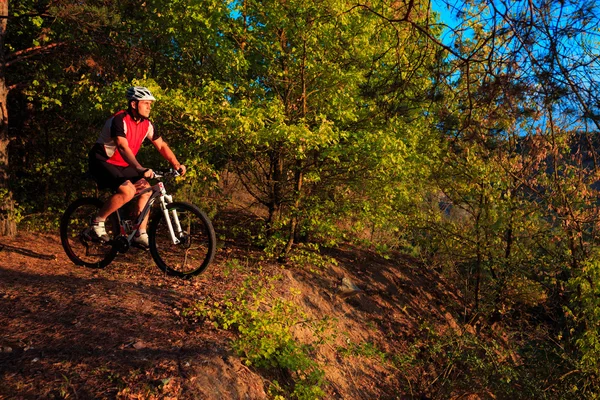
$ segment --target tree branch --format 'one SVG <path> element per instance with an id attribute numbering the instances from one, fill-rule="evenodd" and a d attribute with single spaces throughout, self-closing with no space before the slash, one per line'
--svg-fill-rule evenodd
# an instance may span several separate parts
<path id="1" fill-rule="evenodd" d="M 40 53 L 46 52 L 52 49 L 60 46 L 65 45 L 65 42 L 60 42 L 56 43 L 52 43 L 47 45 L 41 46 L 35 46 L 30 48 L 17 51 L 9 55 L 8 62 L 5 63 L 5 67 L 8 67 L 13 64 L 23 61 L 23 60 L 34 56 Z"/>
<path id="2" fill-rule="evenodd" d="M 411 25 L 417 30 L 423 34 L 430 40 L 440 47 L 447 51 L 455 57 L 460 60 L 464 62 L 468 61 L 468 58 L 465 58 L 458 52 L 450 46 L 447 45 L 442 42 L 436 37 L 426 28 L 411 20 L 410 17 L 410 12 L 413 4 L 412 0 L 409 5 L 410 7 L 405 15 L 401 18 L 390 18 L 385 16 L 381 13 L 377 11 L 372 9 L 369 5 L 359 3 L 351 8 L 349 11 L 351 11 L 355 8 L 361 8 L 365 9 L 371 13 L 384 20 L 390 23 L 394 23 L 405 22 Z"/>

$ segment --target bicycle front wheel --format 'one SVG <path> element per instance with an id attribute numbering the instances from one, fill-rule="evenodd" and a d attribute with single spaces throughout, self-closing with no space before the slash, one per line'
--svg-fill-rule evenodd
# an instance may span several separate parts
<path id="1" fill-rule="evenodd" d="M 98 198 L 81 198 L 72 203 L 63 214 L 60 221 L 60 233 L 62 245 L 67 255 L 75 264 L 92 268 L 102 268 L 106 266 L 115 258 L 117 251 L 112 245 L 108 244 L 102 243 L 92 235 L 90 225 L 92 220 L 97 214 L 103 203 Z M 105 222 L 107 233 L 113 239 L 119 231 L 118 223 L 113 213 Z"/>
<path id="2" fill-rule="evenodd" d="M 169 275 L 186 278 L 194 276 L 203 272 L 213 260 L 215 253 L 216 238 L 212 224 L 206 214 L 194 205 L 187 203 L 174 202 L 167 205 L 168 219 L 162 211 L 153 219 L 149 226 L 149 243 L 151 255 L 159 268 Z M 172 228 L 172 235 L 169 223 Z"/>

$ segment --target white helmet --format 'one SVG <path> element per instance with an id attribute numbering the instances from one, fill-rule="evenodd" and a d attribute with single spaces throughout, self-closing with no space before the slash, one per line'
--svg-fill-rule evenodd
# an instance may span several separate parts
<path id="1" fill-rule="evenodd" d="M 155 101 L 156 100 L 148 89 L 144 87 L 137 86 L 131 87 L 127 89 L 126 93 L 126 97 L 128 101 L 132 101 L 149 100 Z"/>

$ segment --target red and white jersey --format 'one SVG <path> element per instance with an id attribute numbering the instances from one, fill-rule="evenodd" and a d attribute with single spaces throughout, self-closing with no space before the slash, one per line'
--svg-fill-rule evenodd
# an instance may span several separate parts
<path id="1" fill-rule="evenodd" d="M 122 157 L 117 149 L 115 139 L 117 136 L 126 137 L 128 144 L 134 155 L 136 156 L 143 142 L 147 138 L 153 141 L 158 139 L 161 136 L 155 131 L 154 126 L 150 120 L 146 118 L 142 118 L 136 121 L 133 117 L 132 114 L 125 110 L 121 110 L 107 120 L 96 143 L 102 145 L 107 158 L 106 162 L 119 166 L 125 167 L 129 165 Z"/>

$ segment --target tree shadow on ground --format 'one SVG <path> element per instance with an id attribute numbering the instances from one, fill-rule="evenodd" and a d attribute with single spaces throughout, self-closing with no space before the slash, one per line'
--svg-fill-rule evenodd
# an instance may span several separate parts
<path id="1" fill-rule="evenodd" d="M 213 359 L 226 360 L 228 356 L 223 335 L 217 336 L 211 331 L 192 326 L 179 316 L 181 308 L 190 302 L 189 293 L 177 291 L 168 286 L 158 287 L 142 283 L 124 282 L 99 276 L 45 275 L 0 267 L 0 345 L 0 398 L 32 398 L 55 397 L 70 389 L 79 398 L 115 398 L 123 390 L 137 390 L 149 396 L 160 395 L 164 384 L 174 378 L 179 379 L 181 397 L 194 397 L 191 393 L 200 393 L 193 381 L 202 381 L 202 369 L 208 365 L 221 370 L 225 383 L 219 390 L 224 397 L 241 398 L 247 389 L 237 384 L 236 369 L 224 363 L 214 363 Z"/>
<path id="2" fill-rule="evenodd" d="M 0 244 L 0 252 L 12 252 L 20 254 L 29 257 L 45 260 L 56 260 L 56 256 L 52 254 L 44 254 L 38 253 L 28 249 L 15 247 L 10 245 Z"/>

